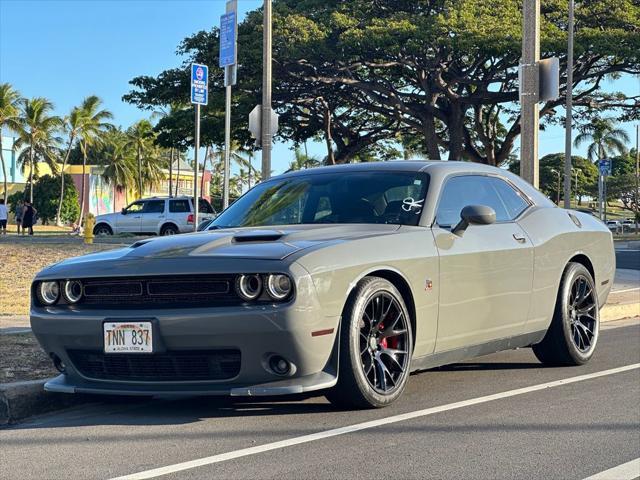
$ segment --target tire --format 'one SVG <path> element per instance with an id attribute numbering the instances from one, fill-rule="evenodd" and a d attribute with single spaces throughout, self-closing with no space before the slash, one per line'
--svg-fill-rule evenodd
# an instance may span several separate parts
<path id="1" fill-rule="evenodd" d="M 162 236 L 175 235 L 179 233 L 178 229 L 175 225 L 171 224 L 166 224 L 161 228 L 160 235 Z"/>
<path id="2" fill-rule="evenodd" d="M 113 235 L 113 232 L 110 226 L 106 224 L 99 224 L 94 227 L 94 228 L 93 232 L 95 236 L 100 236 Z"/>
<path id="3" fill-rule="evenodd" d="M 596 347 L 599 334 L 599 308 L 595 285 L 592 275 L 584 265 L 572 262 L 568 264 L 563 274 L 556 302 L 556 306 L 551 324 L 545 336 L 541 342 L 532 346 L 533 351 L 536 356 L 543 364 L 554 365 L 581 365 L 587 363 L 593 355 Z"/>
<path id="4" fill-rule="evenodd" d="M 338 384 L 327 392 L 326 396 L 333 405 L 342 408 L 377 408 L 384 407 L 392 403 L 402 394 L 409 376 L 413 342 L 413 334 L 409 314 L 400 292 L 388 280 L 377 277 L 366 277 L 357 284 L 349 297 L 344 309 L 340 329 Z"/>

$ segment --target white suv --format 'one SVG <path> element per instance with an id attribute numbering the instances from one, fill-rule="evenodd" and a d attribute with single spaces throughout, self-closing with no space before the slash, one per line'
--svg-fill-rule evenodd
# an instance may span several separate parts
<path id="1" fill-rule="evenodd" d="M 123 233 L 169 235 L 194 231 L 193 218 L 193 198 L 184 196 L 182 197 L 155 197 L 138 200 L 123 208 L 121 212 L 101 215 L 97 216 L 94 229 L 94 235 L 110 235 Z M 215 217 L 215 212 L 211 205 L 204 199 L 199 200 L 199 214 L 200 220 Z"/>

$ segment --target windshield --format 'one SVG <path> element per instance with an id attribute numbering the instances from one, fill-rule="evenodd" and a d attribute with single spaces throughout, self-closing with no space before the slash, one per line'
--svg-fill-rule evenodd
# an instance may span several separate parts
<path id="1" fill-rule="evenodd" d="M 418 224 L 428 186 L 429 178 L 426 173 L 384 171 L 352 172 L 312 174 L 276 179 L 259 184 L 242 197 L 226 210 L 212 223 L 216 228 L 276 225 L 354 223 L 373 223 L 411 225 Z"/>

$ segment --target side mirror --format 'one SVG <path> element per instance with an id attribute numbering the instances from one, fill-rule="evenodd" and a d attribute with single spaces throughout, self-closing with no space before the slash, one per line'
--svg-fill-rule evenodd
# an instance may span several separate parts
<path id="1" fill-rule="evenodd" d="M 487 225 L 495 223 L 496 219 L 496 215 L 494 209 L 490 207 L 481 205 L 470 205 L 463 208 L 460 221 L 452 230 L 453 233 L 461 237 L 469 225 Z"/>
<path id="2" fill-rule="evenodd" d="M 126 208 L 122 208 L 121 213 L 122 215 L 126 215 L 127 213 Z"/>

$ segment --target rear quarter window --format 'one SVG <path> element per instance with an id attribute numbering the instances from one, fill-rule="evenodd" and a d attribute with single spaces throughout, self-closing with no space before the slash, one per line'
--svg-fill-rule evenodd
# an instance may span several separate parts
<path id="1" fill-rule="evenodd" d="M 190 206 L 188 200 L 184 199 L 184 200 L 170 200 L 169 211 L 172 213 L 186 213 L 190 212 Z"/>

